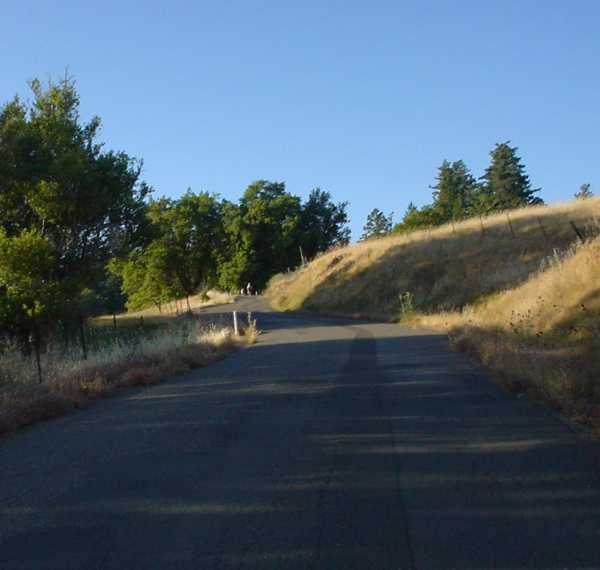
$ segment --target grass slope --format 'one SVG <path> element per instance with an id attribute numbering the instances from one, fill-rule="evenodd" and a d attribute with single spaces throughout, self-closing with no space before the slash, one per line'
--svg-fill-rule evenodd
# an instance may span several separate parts
<path id="1" fill-rule="evenodd" d="M 546 399 L 573 417 L 596 425 L 600 424 L 600 237 L 600 198 L 546 207 L 527 208 L 483 219 L 474 219 L 459 224 L 366 242 L 329 252 L 297 272 L 278 276 L 271 281 L 268 294 L 276 307 L 284 310 L 305 309 L 347 315 L 404 321 L 448 332 L 455 348 L 469 351 L 497 371 L 502 379 L 512 387 Z M 574 228 L 587 240 L 582 244 Z"/>

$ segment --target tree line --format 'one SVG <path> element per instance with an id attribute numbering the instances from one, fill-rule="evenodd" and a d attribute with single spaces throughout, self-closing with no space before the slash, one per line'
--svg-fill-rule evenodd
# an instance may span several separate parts
<path id="1" fill-rule="evenodd" d="M 318 188 L 313 189 L 305 202 L 286 191 L 284 183 L 259 180 L 249 185 L 238 203 L 222 200 L 218 196 L 204 192 L 197 194 L 189 191 L 177 200 L 166 198 L 150 201 L 147 207 L 148 231 L 146 245 L 132 250 L 128 256 L 115 258 L 108 263 L 109 272 L 121 279 L 122 289 L 128 298 L 127 307 L 134 310 L 152 304 L 160 309 L 163 304 L 175 298 L 188 298 L 195 293 L 216 286 L 223 290 L 238 291 L 247 283 L 251 283 L 254 290 L 262 290 L 272 275 L 297 267 L 304 259 L 309 259 L 334 246 L 348 243 L 350 234 L 347 224 L 346 203 L 334 203 L 329 193 Z"/>
<path id="2" fill-rule="evenodd" d="M 347 202 L 334 203 L 330 194 L 316 187 L 305 201 L 287 191 L 284 183 L 261 180 L 250 184 L 237 203 L 222 199 L 216 194 L 187 192 L 179 199 L 153 198 L 153 189 L 141 179 L 143 163 L 124 152 L 109 151 L 99 140 L 100 119 L 96 117 L 84 123 L 79 114 L 80 101 L 73 78 L 69 77 L 43 85 L 38 81 L 30 81 L 31 101 L 14 98 L 0 109 L 0 337 L 17 339 L 24 348 L 43 341 L 53 332 L 61 331 L 66 339 L 77 334 L 77 323 L 90 315 L 119 312 L 125 305 L 134 310 L 151 304 L 158 306 L 174 298 L 188 296 L 214 286 L 233 291 L 250 282 L 260 290 L 273 274 L 294 267 L 334 245 L 349 242 Z"/>
<path id="3" fill-rule="evenodd" d="M 518 147 L 512 147 L 509 141 L 496 144 L 490 155 L 491 159 L 490 164 L 482 176 L 478 179 L 473 176 L 463 160 L 451 162 L 444 160 L 439 167 L 435 184 L 431 186 L 433 202 L 418 209 L 412 201 L 408 206 L 400 222 L 394 226 L 392 222 L 392 214 L 387 215 L 375 207 L 368 216 L 361 239 L 367 239 L 394 233 L 406 232 L 460 221 L 470 217 L 487 215 L 497 212 L 532 205 L 543 204 L 543 200 L 536 195 L 541 188 L 533 188 L 522 161 L 517 153 Z"/>

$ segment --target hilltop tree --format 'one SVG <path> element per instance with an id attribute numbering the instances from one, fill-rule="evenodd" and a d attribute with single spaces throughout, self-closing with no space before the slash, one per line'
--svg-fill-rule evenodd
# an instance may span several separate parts
<path id="1" fill-rule="evenodd" d="M 486 203 L 489 210 L 502 210 L 543 203 L 541 199 L 535 195 L 540 189 L 533 189 L 528 176 L 525 172 L 525 168 L 517 154 L 517 147 L 511 147 L 509 142 L 498 143 L 490 153 L 491 163 L 481 178 L 483 182 L 478 201 Z"/>
<path id="2" fill-rule="evenodd" d="M 323 191 L 319 188 L 315 188 L 311 192 L 307 201 L 303 204 L 300 219 L 301 243 L 304 255 L 309 259 L 333 246 L 347 244 L 350 239 L 350 231 L 348 227 L 347 202 L 333 203 L 329 192 Z"/>
<path id="3" fill-rule="evenodd" d="M 363 233 L 360 239 L 362 241 L 369 239 L 382 237 L 389 234 L 391 232 L 392 226 L 393 213 L 391 213 L 387 216 L 377 208 L 375 208 L 368 214 L 366 222 L 363 228 Z"/>
<path id="4" fill-rule="evenodd" d="M 437 182 L 434 188 L 432 208 L 438 225 L 452 220 L 459 220 L 464 218 L 468 215 L 468 211 L 477 189 L 477 183 L 462 160 L 450 163 L 444 159 L 438 170 Z"/>
<path id="5" fill-rule="evenodd" d="M 408 232 L 430 227 L 441 224 L 437 210 L 431 205 L 426 205 L 421 208 L 417 208 L 413 202 L 410 202 L 401 221 L 393 227 L 393 233 L 397 233 Z"/>
<path id="6" fill-rule="evenodd" d="M 415 204 L 411 201 L 408 205 L 404 214 L 401 221 L 393 228 L 393 232 L 396 233 L 411 231 L 419 228 L 422 224 L 422 219 L 419 210 Z"/>
<path id="7" fill-rule="evenodd" d="M 578 192 L 574 194 L 575 199 L 581 200 L 584 199 L 592 198 L 594 195 L 592 191 L 591 190 L 591 186 L 589 183 L 585 183 L 580 186 L 580 187 Z"/>

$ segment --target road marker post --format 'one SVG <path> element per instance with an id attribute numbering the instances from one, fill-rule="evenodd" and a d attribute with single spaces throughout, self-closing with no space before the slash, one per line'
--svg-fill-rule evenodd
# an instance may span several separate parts
<path id="1" fill-rule="evenodd" d="M 237 311 L 233 311 L 233 320 L 234 332 L 235 336 L 239 336 L 238 322 L 237 315 Z"/>

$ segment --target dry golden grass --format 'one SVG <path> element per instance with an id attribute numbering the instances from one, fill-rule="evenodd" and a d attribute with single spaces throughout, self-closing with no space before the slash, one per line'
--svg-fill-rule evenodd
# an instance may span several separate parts
<path id="1" fill-rule="evenodd" d="M 563 250 L 577 239 L 570 222 L 589 235 L 599 233 L 600 198 L 550 206 L 532 207 L 509 212 L 514 238 L 506 214 L 499 214 L 480 220 L 476 218 L 457 224 L 364 242 L 327 252 L 297 272 L 277 276 L 270 282 L 267 293 L 277 308 L 284 310 L 304 309 L 391 320 L 398 318 L 400 310 L 400 295 L 410 291 L 415 310 L 436 311 L 460 308 L 485 296 L 521 283 L 538 270 L 541 262 L 555 250 Z"/>
<path id="2" fill-rule="evenodd" d="M 242 322 L 239 327 L 239 331 L 240 335 L 245 337 L 245 340 L 247 344 L 251 345 L 256 343 L 261 332 L 258 327 L 257 320 L 253 318 L 251 313 L 249 312 L 247 316 L 246 322 Z"/>
<path id="3" fill-rule="evenodd" d="M 278 308 L 309 310 L 390 320 L 403 320 L 413 324 L 448 332 L 455 348 L 469 351 L 495 370 L 509 387 L 546 399 L 576 419 L 600 426 L 600 242 L 600 198 L 547 207 L 526 208 L 509 213 L 511 226 L 505 213 L 436 229 L 370 241 L 328 252 L 300 271 L 274 278 L 267 293 Z M 580 243 L 571 222 L 589 239 L 584 245 Z"/>
<path id="4" fill-rule="evenodd" d="M 206 365 L 224 355 L 245 340 L 235 339 L 228 328 L 202 328 L 194 321 L 191 326 L 187 322 L 184 328 L 166 330 L 135 345 L 116 344 L 90 354 L 86 361 L 81 361 L 79 355 L 65 355 L 49 353 L 43 355 L 44 383 L 38 385 L 35 364 L 31 358 L 25 359 L 17 353 L 3 353 L 0 365 L 0 435 L 37 421 L 62 415 L 72 410 L 83 406 L 92 399 L 107 395 L 125 386 L 154 384 L 167 377 Z"/>
<path id="5" fill-rule="evenodd" d="M 468 306 L 459 311 L 416 316 L 411 320 L 414 324 L 448 332 L 454 347 L 471 353 L 500 374 L 503 381 L 512 389 L 528 392 L 531 396 L 543 398 L 577 420 L 600 429 L 600 237 L 582 245 L 574 246 L 561 255 L 557 255 L 522 285 L 502 292 L 475 306 Z"/>

